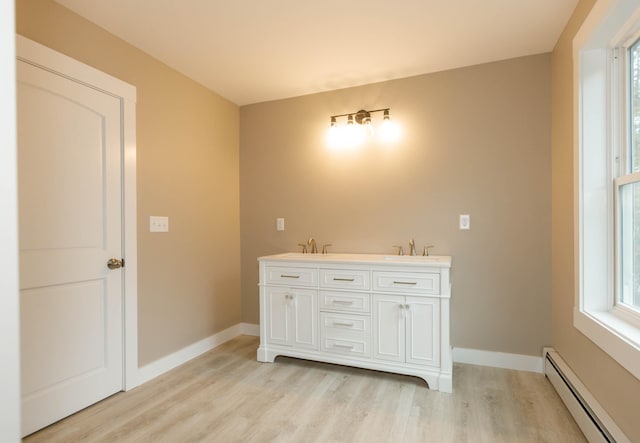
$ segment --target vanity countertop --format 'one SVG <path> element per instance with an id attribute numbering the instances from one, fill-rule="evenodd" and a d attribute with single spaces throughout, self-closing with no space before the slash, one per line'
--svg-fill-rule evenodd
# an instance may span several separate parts
<path id="1" fill-rule="evenodd" d="M 284 253 L 260 257 L 258 260 L 281 261 L 285 262 L 289 261 L 306 262 L 333 263 L 348 264 L 352 263 L 377 264 L 391 264 L 396 263 L 408 266 L 418 266 L 422 267 L 427 266 L 449 268 L 451 267 L 451 256 L 421 256 L 399 255 L 371 254 L 345 253 L 338 253 L 316 254 L 293 252 Z"/>

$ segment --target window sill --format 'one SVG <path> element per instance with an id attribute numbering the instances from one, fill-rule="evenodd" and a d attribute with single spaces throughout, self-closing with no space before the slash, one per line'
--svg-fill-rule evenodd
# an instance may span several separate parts
<path id="1" fill-rule="evenodd" d="M 587 312 L 574 309 L 574 326 L 608 354 L 635 377 L 640 380 L 640 328 L 609 311 L 591 311 Z"/>

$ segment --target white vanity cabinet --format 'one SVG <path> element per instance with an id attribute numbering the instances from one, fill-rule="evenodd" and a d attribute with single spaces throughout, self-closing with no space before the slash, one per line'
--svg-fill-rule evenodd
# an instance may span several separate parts
<path id="1" fill-rule="evenodd" d="M 384 295 L 374 295 L 374 307 L 373 318 L 375 326 L 374 347 L 374 357 L 378 359 L 438 367 L 440 363 L 440 320 L 439 298 L 392 295 L 382 294 Z"/>
<path id="2" fill-rule="evenodd" d="M 320 326 L 321 350 L 325 353 L 339 355 L 346 357 L 363 357 L 370 358 L 372 345 L 370 278 L 370 271 L 365 267 L 355 265 L 348 267 L 319 267 L 320 280 L 319 285 L 321 303 L 320 308 L 321 322 Z"/>
<path id="3" fill-rule="evenodd" d="M 452 364 L 449 328 L 450 271 L 451 257 L 439 256 L 430 257 L 390 256 L 367 254 L 307 254 L 287 253 L 260 258 L 260 346 L 258 350 L 258 361 L 273 362 L 276 356 L 281 355 L 417 376 L 423 378 L 431 389 L 452 392 Z"/>
<path id="4" fill-rule="evenodd" d="M 375 289 L 373 317 L 376 331 L 374 338 L 374 358 L 437 367 L 440 363 L 440 300 L 438 296 L 441 291 L 441 272 L 411 272 L 395 270 L 388 271 L 374 271 L 372 275 Z"/>
<path id="5" fill-rule="evenodd" d="M 269 326 L 265 332 L 267 341 L 272 344 L 297 348 L 312 349 L 318 349 L 318 292 L 316 288 L 317 280 L 317 270 L 308 268 L 270 266 L 266 269 L 265 280 L 269 285 L 265 287 L 263 301 L 265 312 L 265 325 Z"/>
<path id="6" fill-rule="evenodd" d="M 313 290 L 293 287 L 289 288 L 269 287 L 265 293 L 267 323 L 270 327 L 267 332 L 267 338 L 270 343 L 301 348 L 318 349 L 317 322 L 318 318 L 317 297 L 317 291 Z"/>

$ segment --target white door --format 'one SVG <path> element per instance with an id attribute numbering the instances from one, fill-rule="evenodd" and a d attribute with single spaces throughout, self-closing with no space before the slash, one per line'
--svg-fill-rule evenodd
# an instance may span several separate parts
<path id="1" fill-rule="evenodd" d="M 289 304 L 290 288 L 277 288 L 267 287 L 265 291 L 267 315 L 267 342 L 271 344 L 289 345 L 291 341 L 291 330 L 289 310 Z"/>
<path id="2" fill-rule="evenodd" d="M 317 304 L 317 291 L 308 289 L 267 287 L 265 291 L 267 315 L 267 343 L 305 348 L 318 349 L 317 326 L 318 311 Z"/>
<path id="3" fill-rule="evenodd" d="M 18 146 L 21 338 L 22 434 L 28 434 L 121 390 L 123 386 L 122 270 L 107 268 L 107 260 L 122 258 L 121 214 L 121 104 L 118 98 L 30 64 L 18 61 Z"/>
<path id="4" fill-rule="evenodd" d="M 374 358 L 392 361 L 405 362 L 405 312 L 404 308 L 405 300 L 405 296 L 389 295 L 374 295 L 373 317 L 374 325 L 373 329 L 374 333 Z"/>
<path id="5" fill-rule="evenodd" d="M 406 361 L 410 363 L 433 366 L 440 366 L 440 339 L 439 335 L 440 325 L 440 318 L 439 299 L 435 298 L 406 296 L 406 329 L 407 333 L 406 350 Z"/>
<path id="6" fill-rule="evenodd" d="M 317 291 L 306 289 L 293 289 L 290 304 L 292 317 L 292 322 L 294 326 L 293 337 L 293 345 L 298 348 L 318 349 L 318 326 L 317 324 L 318 314 Z"/>

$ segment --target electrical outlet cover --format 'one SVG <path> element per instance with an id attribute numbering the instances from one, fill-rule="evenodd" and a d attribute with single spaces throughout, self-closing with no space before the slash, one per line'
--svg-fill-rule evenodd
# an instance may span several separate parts
<path id="1" fill-rule="evenodd" d="M 462 230 L 469 230 L 470 228 L 470 215 L 468 214 L 461 214 L 459 218 L 459 228 Z"/>

